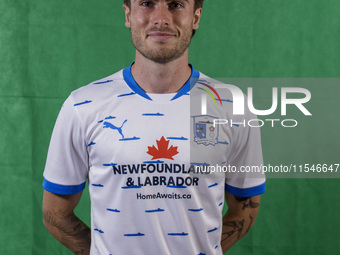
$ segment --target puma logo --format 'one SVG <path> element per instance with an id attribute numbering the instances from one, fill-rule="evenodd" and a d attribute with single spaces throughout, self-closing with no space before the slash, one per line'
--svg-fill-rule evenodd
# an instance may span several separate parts
<path id="1" fill-rule="evenodd" d="M 109 128 L 115 130 L 117 130 L 122 137 L 123 140 L 124 138 L 124 136 L 122 131 L 123 125 L 128 121 L 126 120 L 125 120 L 120 127 L 118 127 L 108 122 L 104 122 L 103 124 L 103 128 Z"/>

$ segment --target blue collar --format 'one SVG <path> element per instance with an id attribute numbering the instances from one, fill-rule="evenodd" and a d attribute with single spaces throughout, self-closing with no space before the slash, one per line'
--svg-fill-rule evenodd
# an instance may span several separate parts
<path id="1" fill-rule="evenodd" d="M 125 81 L 132 91 L 147 99 L 152 101 L 152 100 L 145 92 L 136 82 L 133 77 L 131 71 L 131 67 L 134 63 L 134 61 L 131 65 L 123 70 L 123 76 Z M 196 83 L 199 78 L 199 72 L 195 70 L 191 64 L 189 64 L 192 70 L 191 75 L 187 82 L 184 85 L 171 100 L 171 101 L 176 99 L 182 96 L 183 95 L 187 94 Z"/>

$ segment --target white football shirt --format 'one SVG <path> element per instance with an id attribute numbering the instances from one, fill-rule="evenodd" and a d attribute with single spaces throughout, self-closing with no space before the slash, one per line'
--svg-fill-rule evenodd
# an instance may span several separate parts
<path id="1" fill-rule="evenodd" d="M 94 82 L 71 93 L 61 109 L 53 131 L 44 173 L 43 188 L 50 192 L 63 195 L 77 193 L 83 190 L 88 179 L 91 201 L 91 255 L 126 254 L 172 255 L 223 254 L 220 246 L 222 223 L 222 212 L 225 190 L 239 196 L 254 196 L 265 192 L 264 176 L 252 176 L 246 173 L 238 173 L 222 175 L 202 174 L 192 174 L 193 165 L 206 166 L 230 164 L 239 168 L 243 165 L 262 165 L 262 154 L 259 129 L 234 125 L 212 126 L 212 120 L 222 115 L 226 118 L 231 118 L 229 94 L 221 93 L 224 107 L 209 107 L 209 115 L 201 115 L 199 110 L 189 104 L 198 100 L 203 90 L 197 88 L 203 83 L 215 86 L 207 77 L 192 68 L 191 79 L 175 94 L 147 94 L 137 84 L 131 75 L 131 66 L 104 79 Z M 238 118 L 254 118 L 248 111 L 244 116 Z"/>

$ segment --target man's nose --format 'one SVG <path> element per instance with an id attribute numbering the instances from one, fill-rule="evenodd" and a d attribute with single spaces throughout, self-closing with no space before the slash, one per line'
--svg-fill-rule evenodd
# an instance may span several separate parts
<path id="1" fill-rule="evenodd" d="M 152 13 L 151 17 L 150 17 L 153 24 L 156 26 L 162 27 L 163 26 L 168 26 L 171 20 L 171 14 L 169 11 L 167 4 L 163 4 L 159 3 Z"/>

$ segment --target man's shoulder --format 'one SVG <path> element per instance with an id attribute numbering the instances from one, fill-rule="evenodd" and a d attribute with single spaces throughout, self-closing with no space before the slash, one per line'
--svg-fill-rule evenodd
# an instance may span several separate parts
<path id="1" fill-rule="evenodd" d="M 124 89 L 123 69 L 119 71 L 114 73 L 110 75 L 100 79 L 92 82 L 75 90 L 71 92 L 71 96 L 75 98 L 96 97 L 100 97 L 113 92 L 119 93 L 119 89 Z"/>
<path id="2" fill-rule="evenodd" d="M 205 86 L 206 89 L 210 90 L 212 89 L 216 91 L 216 93 L 223 92 L 224 97 L 232 98 L 232 93 L 230 90 L 231 86 L 235 86 L 229 83 L 222 80 L 224 79 L 214 78 L 210 77 L 201 72 L 200 73 L 199 78 L 197 82 L 197 85 L 201 85 Z"/>
<path id="3" fill-rule="evenodd" d="M 200 76 L 199 74 L 199 78 L 198 82 L 210 84 L 213 86 L 215 86 L 217 84 L 221 84 L 222 82 L 218 80 L 208 76 L 205 74 L 201 72 L 199 72 Z"/>

